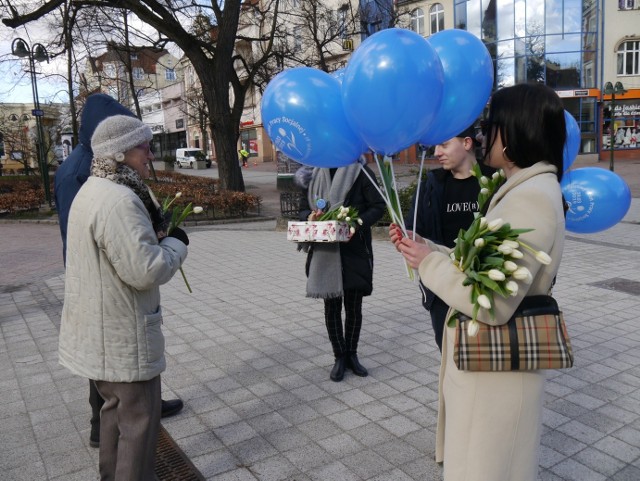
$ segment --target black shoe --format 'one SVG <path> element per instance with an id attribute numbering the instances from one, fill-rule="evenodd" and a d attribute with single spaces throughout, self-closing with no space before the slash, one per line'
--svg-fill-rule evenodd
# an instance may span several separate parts
<path id="1" fill-rule="evenodd" d="M 172 400 L 162 400 L 161 409 L 161 418 L 164 418 L 172 416 L 180 412 L 183 408 L 183 401 L 179 399 Z"/>
<path id="2" fill-rule="evenodd" d="M 345 371 L 345 360 L 344 356 L 339 356 L 336 360 L 333 368 L 330 374 L 330 379 L 335 382 L 339 382 L 343 380 Z"/>
<path id="3" fill-rule="evenodd" d="M 356 353 L 351 353 L 347 355 L 346 363 L 348 368 L 352 370 L 355 375 L 362 377 L 367 377 L 368 373 L 367 369 L 361 365 L 359 361 Z"/>
<path id="4" fill-rule="evenodd" d="M 91 429 L 89 443 L 90 447 L 95 448 L 99 448 L 100 442 L 100 423 L 96 423 L 91 425 Z"/>

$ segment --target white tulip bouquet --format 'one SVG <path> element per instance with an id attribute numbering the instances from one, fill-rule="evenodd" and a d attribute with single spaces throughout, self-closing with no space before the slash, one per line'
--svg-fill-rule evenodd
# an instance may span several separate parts
<path id="1" fill-rule="evenodd" d="M 504 181 L 503 172 L 498 172 L 490 179 L 482 175 L 477 164 L 471 173 L 479 179 L 481 189 L 478 200 L 479 204 L 479 211 L 468 230 L 461 229 L 455 242 L 455 247 L 450 255 L 453 262 L 466 276 L 463 285 L 471 286 L 471 301 L 473 305 L 472 321 L 468 323 L 468 335 L 474 337 L 478 331 L 477 315 L 480 309 L 488 310 L 494 319 L 494 297 L 496 293 L 504 298 L 517 295 L 519 287 L 517 281 L 530 284 L 533 279 L 530 271 L 526 267 L 517 265 L 517 260 L 523 258 L 526 252 L 533 254 L 540 263 L 548 265 L 552 260 L 545 252 L 536 250 L 519 239 L 520 234 L 532 231 L 532 229 L 514 229 L 501 219 L 495 219 L 489 222 L 483 215 L 486 211 L 488 200 Z M 453 327 L 457 314 L 455 310 L 449 320 L 449 326 Z"/>

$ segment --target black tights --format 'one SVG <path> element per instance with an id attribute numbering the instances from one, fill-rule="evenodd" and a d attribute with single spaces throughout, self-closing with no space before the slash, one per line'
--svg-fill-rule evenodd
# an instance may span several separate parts
<path id="1" fill-rule="evenodd" d="M 330 341 L 336 358 L 341 356 L 349 352 L 356 353 L 362 322 L 362 302 L 363 296 L 362 292 L 354 290 L 345 290 L 343 297 L 332 298 L 324 300 L 325 312 L 325 321 Z M 342 310 L 343 298 L 344 299 L 345 315 L 345 325 L 343 334 L 342 318 L 341 314 Z"/>

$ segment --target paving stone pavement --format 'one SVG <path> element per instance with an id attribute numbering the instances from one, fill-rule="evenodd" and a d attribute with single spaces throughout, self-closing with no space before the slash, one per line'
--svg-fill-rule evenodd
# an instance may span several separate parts
<path id="1" fill-rule="evenodd" d="M 181 397 L 186 404 L 182 413 L 162 423 L 207 480 L 226 481 L 372 481 L 441 480 L 441 469 L 434 461 L 439 354 L 416 286 L 406 276 L 402 262 L 389 242 L 374 240 L 375 270 L 373 295 L 366 298 L 359 356 L 371 375 L 364 379 L 348 374 L 340 384 L 328 380 L 333 359 L 325 331 L 321 301 L 304 298 L 304 256 L 275 229 L 275 221 L 192 228 L 190 252 L 183 268 L 195 292 L 189 295 L 179 274 L 161 289 L 168 369 L 162 376 L 163 398 Z M 568 234 L 555 294 L 564 311 L 576 358 L 573 369 L 548 372 L 539 476 L 541 481 L 640 481 L 640 199 L 635 199 L 623 222 L 597 235 Z M 58 225 L 2 224 L 0 229 L 3 251 L 0 261 L 0 479 L 68 481 L 97 479 L 97 451 L 88 446 L 89 414 L 87 380 L 72 375 L 57 363 L 57 340 L 64 285 Z"/>

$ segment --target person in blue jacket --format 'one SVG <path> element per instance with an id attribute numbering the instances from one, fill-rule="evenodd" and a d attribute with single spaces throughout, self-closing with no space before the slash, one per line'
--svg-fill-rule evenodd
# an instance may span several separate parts
<path id="1" fill-rule="evenodd" d="M 71 205 L 76 195 L 89 176 L 93 157 L 93 152 L 91 148 L 91 139 L 98 124 L 107 118 L 116 115 L 124 115 L 136 117 L 131 111 L 106 94 L 95 94 L 88 97 L 82 112 L 79 134 L 79 143 L 58 169 L 54 178 L 54 191 L 55 203 L 59 219 L 59 224 L 63 245 L 63 258 L 66 265 L 66 246 L 68 221 Z M 100 411 L 104 403 L 95 386 L 94 381 L 90 379 L 90 389 L 89 400 L 92 410 L 91 422 L 90 443 L 91 447 L 99 447 L 100 437 Z M 183 402 L 179 399 L 161 401 L 162 409 L 161 416 L 166 417 L 176 414 L 183 408 Z"/>

